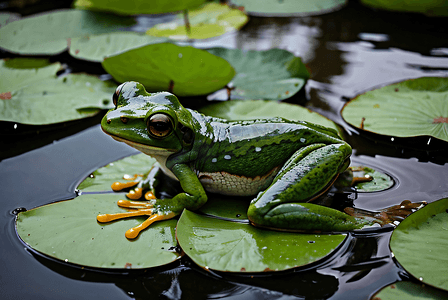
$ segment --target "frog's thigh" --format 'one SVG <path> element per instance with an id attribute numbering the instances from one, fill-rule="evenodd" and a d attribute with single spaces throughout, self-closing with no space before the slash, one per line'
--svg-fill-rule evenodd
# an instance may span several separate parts
<path id="1" fill-rule="evenodd" d="M 348 154 L 344 144 L 334 144 L 330 145 L 316 144 L 297 151 L 280 171 L 270 186 L 253 200 L 248 211 L 248 216 L 253 224 L 268 227 L 296 229 L 325 230 L 335 230 L 335 224 L 339 224 L 350 223 L 351 217 L 338 211 L 328 208 L 308 203 L 302 203 L 318 193 L 331 182 L 336 175 L 346 166 L 344 162 Z"/>

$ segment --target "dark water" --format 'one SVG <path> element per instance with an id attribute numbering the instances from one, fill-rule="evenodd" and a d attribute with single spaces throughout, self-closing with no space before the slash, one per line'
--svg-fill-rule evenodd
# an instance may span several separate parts
<path id="1" fill-rule="evenodd" d="M 81 269 L 34 254 L 22 244 L 16 235 L 14 227 L 14 210 L 21 207 L 28 209 L 54 201 L 76 197 L 75 189 L 78 183 L 98 167 L 136 152 L 123 144 L 117 143 L 102 133 L 98 125 L 95 118 L 68 127 L 70 131 L 42 132 L 39 137 L 29 134 L 1 136 L 2 157 L 10 157 L 0 162 L 1 237 L 0 242 L 0 286 L 3 299 L 119 299 L 140 298 L 197 299 L 215 298 L 238 299 L 366 299 L 382 287 L 398 280 L 408 280 L 409 275 L 393 261 L 388 245 L 391 229 L 351 234 L 344 245 L 329 258 L 307 268 L 281 272 L 273 276 L 237 276 L 229 274 L 207 272 L 196 266 L 186 257 L 166 267 L 153 270 L 118 273 L 105 273 L 98 270 Z M 287 101 L 306 106 L 343 125 L 348 131 L 347 137 L 355 150 L 354 162 L 382 169 L 397 179 L 396 185 L 383 193 L 359 193 L 354 202 L 356 207 L 374 210 L 397 204 L 404 200 L 431 202 L 448 196 L 448 149 L 446 143 L 435 143 L 422 139 L 397 142 L 372 135 L 359 135 L 355 130 L 344 124 L 339 113 L 347 98 L 376 86 L 413 77 L 448 75 L 448 38 L 445 18 L 434 19 L 412 14 L 403 14 L 372 11 L 353 2 L 340 11 L 328 15 L 303 18 L 253 18 L 241 32 L 224 36 L 211 42 L 195 43 L 195 46 L 221 46 L 263 50 L 277 47 L 286 49 L 302 57 L 312 71 L 312 77 L 305 90 Z M 49 144 L 16 156 L 28 142 L 37 139 Z M 62 54 L 58 59 L 74 63 Z M 70 66 L 82 70 L 84 64 Z M 190 103 L 184 99 L 185 106 L 198 106 Z"/>

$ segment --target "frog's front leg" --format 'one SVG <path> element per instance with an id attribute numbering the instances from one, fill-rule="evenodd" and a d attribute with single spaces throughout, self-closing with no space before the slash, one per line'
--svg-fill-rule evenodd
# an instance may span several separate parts
<path id="1" fill-rule="evenodd" d="M 124 235 L 130 239 L 136 238 L 141 231 L 157 221 L 170 219 L 181 213 L 184 208 L 195 210 L 204 204 L 207 200 L 206 194 L 198 178 L 191 168 L 184 164 L 177 164 L 173 166 L 172 171 L 179 180 L 182 188 L 184 192 L 176 195 L 171 199 L 153 199 L 146 202 L 141 202 L 125 200 L 119 200 L 117 204 L 121 207 L 133 209 L 133 211 L 114 214 L 101 214 L 96 217 L 99 222 L 108 222 L 124 218 L 147 215 L 148 219 L 141 224 L 128 230 Z"/>
<path id="2" fill-rule="evenodd" d="M 339 144 L 314 144 L 298 150 L 283 167 L 266 190 L 262 192 L 252 201 L 248 210 L 248 217 L 253 225 L 272 228 L 329 231 L 351 230 L 362 227 L 363 223 L 348 215 L 336 210 L 306 202 L 314 198 L 331 185 L 336 177 L 348 167 L 349 162 L 348 158 L 351 153 L 351 149 L 349 145 L 343 143 Z"/>

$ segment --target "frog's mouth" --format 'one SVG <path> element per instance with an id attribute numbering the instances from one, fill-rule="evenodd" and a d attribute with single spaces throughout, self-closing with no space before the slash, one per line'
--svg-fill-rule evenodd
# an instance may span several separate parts
<path id="1" fill-rule="evenodd" d="M 151 156 L 168 156 L 173 153 L 177 152 L 176 150 L 157 147 L 131 141 L 108 133 L 112 138 L 120 142 L 123 142 L 132 147 L 140 151 L 141 152 Z"/>

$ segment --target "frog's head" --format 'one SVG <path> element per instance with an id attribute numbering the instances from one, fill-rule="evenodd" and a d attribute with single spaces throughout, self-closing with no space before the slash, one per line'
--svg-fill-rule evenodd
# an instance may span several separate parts
<path id="1" fill-rule="evenodd" d="M 191 146 L 194 138 L 193 127 L 191 113 L 182 106 L 174 95 L 168 92 L 152 93 L 148 93 L 145 89 L 142 84 L 135 82 L 125 82 L 118 87 L 113 95 L 114 109 L 109 110 L 102 120 L 101 124 L 103 131 L 111 136 L 116 140 L 124 142 L 133 147 L 145 153 L 153 156 L 157 155 L 161 155 L 165 156 L 174 153 Z"/>

